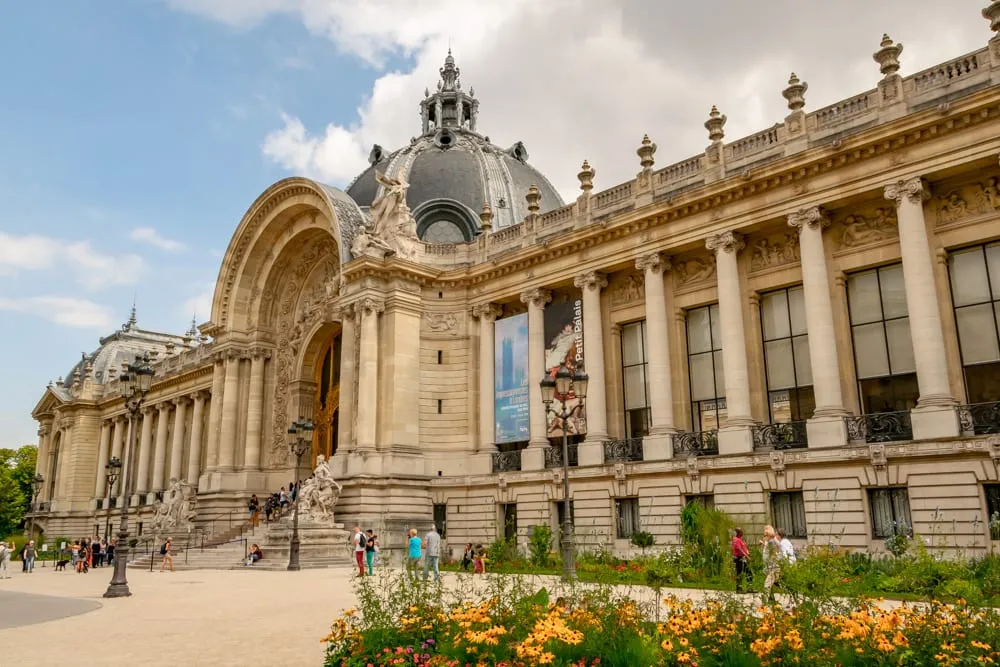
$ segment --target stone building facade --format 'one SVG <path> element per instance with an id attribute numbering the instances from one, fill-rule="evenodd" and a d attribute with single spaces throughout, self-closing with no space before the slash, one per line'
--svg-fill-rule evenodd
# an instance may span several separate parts
<path id="1" fill-rule="evenodd" d="M 391 544 L 407 527 L 439 522 L 452 545 L 526 534 L 534 524 L 556 524 L 562 511 L 561 439 L 546 417 L 537 380 L 552 370 L 549 353 L 563 340 L 580 354 L 591 385 L 570 451 L 572 515 L 579 541 L 592 548 L 627 549 L 629 534 L 646 529 L 662 544 L 675 543 L 684 502 L 710 503 L 750 522 L 781 523 L 793 538 L 877 550 L 894 530 L 911 531 L 969 549 L 989 547 L 992 517 L 1000 503 L 1000 36 L 982 49 L 907 77 L 899 74 L 902 46 L 885 36 L 874 57 L 881 74 L 872 89 L 822 109 L 806 110 L 806 84 L 793 74 L 783 93 L 790 111 L 781 123 L 747 138 L 725 141 L 726 116 L 713 107 L 706 124 L 709 142 L 703 154 L 656 169 L 656 144 L 643 137 L 635 179 L 595 192 L 595 169 L 583 162 L 578 199 L 565 206 L 549 183 L 528 165 L 525 146 L 495 147 L 476 127 L 479 100 L 463 89 L 450 53 L 439 84 L 420 104 L 422 134 L 397 152 L 373 147 L 370 168 L 344 191 L 301 178 L 281 180 L 260 195 L 239 223 L 220 270 L 210 321 L 180 338 L 145 332 L 133 320 L 46 391 L 33 414 L 40 424 L 39 470 L 47 481 L 33 515 L 48 535 L 86 533 L 125 501 L 105 484 L 104 466 L 129 437 L 114 370 L 131 354 L 155 349 L 157 378 L 136 431 L 133 504 L 142 523 L 158 494 L 177 478 L 196 491 L 199 529 L 211 532 L 253 492 L 275 491 L 295 476 L 284 433 L 299 415 L 316 421 L 312 456 L 329 455 L 344 489 L 337 511 L 344 521 L 375 527 Z M 515 435 L 497 436 L 511 406 L 497 388 L 513 381 L 526 399 L 514 406 Z M 497 333 L 513 317 L 527 324 L 521 354 Z M 569 304 L 574 319 L 557 337 L 546 331 L 550 313 Z M 994 31 L 1000 30 L 1000 0 L 982 10 Z"/>

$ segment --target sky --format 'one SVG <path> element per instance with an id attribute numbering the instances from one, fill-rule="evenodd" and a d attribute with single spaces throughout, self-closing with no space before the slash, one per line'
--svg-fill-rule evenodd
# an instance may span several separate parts
<path id="1" fill-rule="evenodd" d="M 256 197 L 274 181 L 299 174 L 344 188 L 364 167 L 373 142 L 393 151 L 419 132 L 418 103 L 426 86 L 433 89 L 449 46 L 462 70 L 462 81 L 481 99 L 479 129 L 501 147 L 524 141 L 533 164 L 548 176 L 568 202 L 578 194 L 576 175 L 584 158 L 595 168 L 598 191 L 631 178 L 640 169 L 635 151 L 644 133 L 657 143 L 657 167 L 701 153 L 709 141 L 703 124 L 713 103 L 727 116 L 726 138 L 735 139 L 781 122 L 788 111 L 781 93 L 792 71 L 808 83 L 807 112 L 875 87 L 880 75 L 872 56 L 884 31 L 903 44 L 903 75 L 983 47 L 992 34 L 980 13 L 987 0 L 840 0 L 834 4 L 784 0 L 692 2 L 685 0 L 95 0 L 44 0 L 6 4 L 0 24 L 0 323 L 0 346 L 7 351 L 0 372 L 0 448 L 35 442 L 37 426 L 29 416 L 48 382 L 62 375 L 126 320 L 134 300 L 141 328 L 178 333 L 207 320 L 220 261 L 241 218 Z"/>

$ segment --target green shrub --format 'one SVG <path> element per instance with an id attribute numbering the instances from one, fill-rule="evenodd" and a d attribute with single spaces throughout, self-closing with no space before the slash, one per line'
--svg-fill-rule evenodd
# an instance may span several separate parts
<path id="1" fill-rule="evenodd" d="M 518 555 L 516 538 L 512 537 L 508 538 L 503 537 L 499 537 L 487 548 L 488 559 L 494 566 L 511 563 L 518 560 Z"/>
<path id="2" fill-rule="evenodd" d="M 631 544 L 641 549 L 644 553 L 647 548 L 652 547 L 655 543 L 655 537 L 652 533 L 645 531 L 637 531 L 632 534 L 630 540 Z"/>
<path id="3" fill-rule="evenodd" d="M 546 524 L 538 524 L 533 526 L 529 542 L 530 561 L 533 565 L 541 567 L 549 567 L 552 561 L 551 554 L 551 550 L 553 539 L 552 529 Z"/>
<path id="4" fill-rule="evenodd" d="M 713 578 L 731 575 L 732 563 L 730 544 L 731 535 L 735 525 L 731 517 L 723 511 L 712 508 L 708 509 L 697 503 L 688 503 L 681 512 L 681 536 L 689 556 L 688 561 L 689 568 L 694 570 L 694 576 L 705 576 Z"/>

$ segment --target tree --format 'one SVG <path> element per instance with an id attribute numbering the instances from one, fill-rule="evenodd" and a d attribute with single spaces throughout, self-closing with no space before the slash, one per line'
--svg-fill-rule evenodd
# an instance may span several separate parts
<path id="1" fill-rule="evenodd" d="M 34 475 L 37 457 L 37 448 L 32 445 L 26 445 L 16 450 L 8 449 L 0 449 L 0 536 L 9 535 L 23 524 L 24 516 L 32 497 L 32 479 Z"/>

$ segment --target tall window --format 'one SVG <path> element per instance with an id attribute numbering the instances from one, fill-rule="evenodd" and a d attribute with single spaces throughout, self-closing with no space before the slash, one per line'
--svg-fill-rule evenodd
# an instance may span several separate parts
<path id="1" fill-rule="evenodd" d="M 516 538 L 517 532 L 517 503 L 503 503 L 501 507 L 503 526 L 503 534 L 506 539 L 512 539 Z"/>
<path id="2" fill-rule="evenodd" d="M 690 383 L 692 422 L 695 431 L 705 431 L 717 429 L 725 424 L 726 416 L 725 386 L 724 381 L 719 309 L 717 304 L 687 311 L 687 332 L 689 379 Z"/>
<path id="3" fill-rule="evenodd" d="M 815 407 L 805 314 L 803 288 L 799 286 L 764 294 L 761 298 L 760 307 L 769 406 L 771 423 L 776 423 L 805 420 L 811 417 Z"/>
<path id="4" fill-rule="evenodd" d="M 952 293 L 969 403 L 1000 401 L 1000 241 L 955 252 L 950 255 L 950 272 Z"/>
<path id="5" fill-rule="evenodd" d="M 626 438 L 637 438 L 648 434 L 650 419 L 646 332 L 646 325 L 645 321 L 623 325 L 621 332 L 622 369 L 626 433 Z"/>
<path id="6" fill-rule="evenodd" d="M 987 512 L 986 521 L 990 534 L 992 540 L 1000 540 L 1000 484 L 985 484 L 984 489 L 987 505 Z"/>
<path id="7" fill-rule="evenodd" d="M 565 501 L 555 501 L 557 524 L 557 530 L 560 529 L 565 519 Z M 575 501 L 570 500 L 570 521 L 571 525 L 575 526 Z"/>
<path id="8" fill-rule="evenodd" d="M 442 539 L 446 538 L 447 516 L 447 504 L 434 504 L 433 509 L 433 513 L 434 523 L 439 534 Z"/>
<path id="9" fill-rule="evenodd" d="M 799 491 L 779 492 L 771 493 L 770 498 L 772 521 L 773 525 L 783 531 L 783 536 L 790 538 L 803 539 L 807 537 L 807 527 L 803 493 Z"/>
<path id="10" fill-rule="evenodd" d="M 910 516 L 910 508 L 907 489 L 903 487 L 897 488 L 873 488 L 868 490 L 871 513 L 872 527 L 872 538 L 883 539 L 897 535 L 912 535 L 912 524 Z"/>
<path id="11" fill-rule="evenodd" d="M 615 498 L 615 513 L 617 526 L 617 530 L 616 534 L 618 539 L 630 539 L 634 533 L 640 530 L 638 498 L 633 497 L 631 498 Z"/>
<path id="12" fill-rule="evenodd" d="M 903 280 L 902 266 L 898 264 L 850 275 L 847 284 L 853 347 L 863 413 L 891 412 L 908 410 L 915 406 L 919 395 Z"/>
<path id="13" fill-rule="evenodd" d="M 714 509 L 715 505 L 714 494 L 689 494 L 685 496 L 685 505 L 695 504 L 699 505 L 703 509 Z"/>

